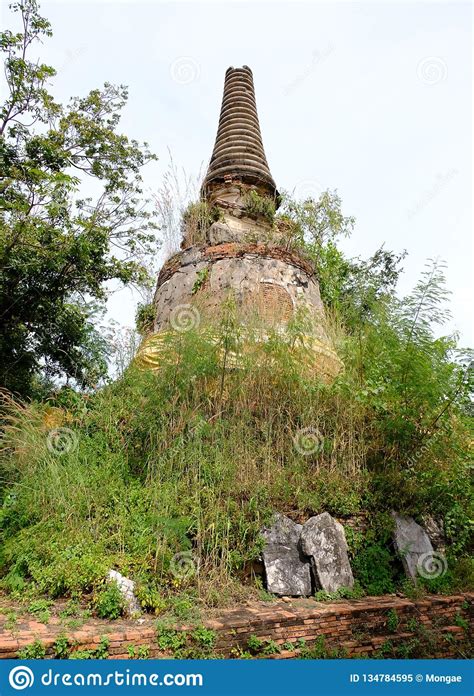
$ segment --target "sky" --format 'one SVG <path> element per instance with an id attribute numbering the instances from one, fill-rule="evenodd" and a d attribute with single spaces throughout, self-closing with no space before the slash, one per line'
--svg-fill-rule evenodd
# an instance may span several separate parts
<path id="1" fill-rule="evenodd" d="M 143 171 L 145 189 L 150 198 L 160 185 L 171 152 L 176 165 L 196 176 L 210 157 L 216 133 L 226 67 L 249 65 L 254 75 L 258 111 L 266 155 L 278 188 L 300 195 L 316 195 L 324 189 L 336 189 L 343 200 L 343 212 L 357 219 L 352 237 L 343 244 L 348 254 L 367 257 L 383 244 L 387 249 L 408 252 L 399 291 L 409 293 L 430 257 L 446 260 L 453 318 L 443 331 L 460 331 L 462 345 L 474 345 L 472 326 L 472 122 L 471 5 L 452 2 L 227 2 L 132 2 L 58 1 L 41 3 L 42 14 L 51 21 L 55 35 L 42 46 L 41 59 L 59 70 L 52 91 L 58 100 L 85 93 L 107 81 L 129 85 L 129 101 L 121 121 L 123 133 L 148 143 L 160 160 Z M 114 293 L 109 302 L 109 315 L 122 325 L 133 325 L 137 298 L 129 289 Z M 10 24 L 7 2 L 2 1 L 2 24 Z"/>

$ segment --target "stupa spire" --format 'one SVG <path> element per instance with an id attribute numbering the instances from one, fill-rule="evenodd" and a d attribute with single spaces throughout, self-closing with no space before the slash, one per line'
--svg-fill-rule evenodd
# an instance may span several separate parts
<path id="1" fill-rule="evenodd" d="M 255 185 L 273 197 L 277 194 L 275 183 L 270 172 L 263 145 L 257 111 L 252 71 L 247 65 L 240 68 L 229 67 L 226 71 L 222 103 L 216 139 L 208 170 L 203 183 L 203 194 L 206 195 L 214 187 L 234 181 L 241 181 L 246 184 Z"/>

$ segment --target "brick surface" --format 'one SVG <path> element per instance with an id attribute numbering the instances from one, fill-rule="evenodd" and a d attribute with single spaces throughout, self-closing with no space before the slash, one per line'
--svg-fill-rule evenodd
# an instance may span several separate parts
<path id="1" fill-rule="evenodd" d="M 216 632 L 217 651 L 226 657 L 231 657 L 235 648 L 247 649 L 248 638 L 254 634 L 264 640 L 273 640 L 280 645 L 303 638 L 309 646 L 323 636 L 329 649 L 344 647 L 349 655 L 371 655 L 388 641 L 395 645 L 414 638 L 414 634 L 407 629 L 407 622 L 411 619 L 437 635 L 452 636 L 451 641 L 444 640 L 442 647 L 436 647 L 438 657 L 460 657 L 457 646 L 464 646 L 466 638 L 472 634 L 471 622 L 474 592 L 450 597 L 432 596 L 414 601 L 394 596 L 339 602 L 321 603 L 311 599 L 293 599 L 289 602 L 254 603 L 223 611 L 203 622 L 206 627 Z M 10 659 L 17 656 L 17 651 L 39 639 L 44 646 L 48 657 L 54 657 L 54 643 L 59 635 L 66 633 L 75 650 L 84 649 L 95 650 L 104 635 L 109 639 L 109 656 L 127 660 L 129 646 L 148 645 L 150 657 L 165 657 L 155 642 L 156 634 L 154 618 L 144 616 L 139 624 L 133 620 L 109 621 L 90 619 L 79 629 L 68 632 L 59 618 L 44 625 L 31 617 L 25 616 L 14 626 L 14 632 L 5 628 L 6 616 L 10 607 L 0 601 L 0 659 Z M 391 608 L 397 612 L 399 622 L 396 633 L 388 633 L 387 616 Z M 299 650 L 283 650 L 271 658 L 278 659 L 293 659 L 298 656 Z M 455 619 L 460 616 L 468 627 L 468 631 Z M 177 630 L 190 631 L 191 626 L 176 626 Z"/>

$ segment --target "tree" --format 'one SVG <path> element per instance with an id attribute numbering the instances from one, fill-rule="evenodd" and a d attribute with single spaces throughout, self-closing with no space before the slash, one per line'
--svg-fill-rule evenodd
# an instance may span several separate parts
<path id="1" fill-rule="evenodd" d="M 314 265 L 324 306 L 338 313 L 348 331 L 359 331 L 362 323 L 368 319 L 380 300 L 394 291 L 402 269 L 400 265 L 407 252 L 397 253 L 380 248 L 367 260 L 359 258 L 347 258 L 338 246 L 338 239 L 351 235 L 356 219 L 351 216 L 344 216 L 341 207 L 341 199 L 336 191 L 324 191 L 317 201 L 310 198 L 303 201 L 295 201 L 288 194 L 284 194 L 282 206 L 276 220 L 277 226 L 284 236 L 288 248 L 298 249 L 311 259 Z"/>
<path id="2" fill-rule="evenodd" d="M 155 239 L 155 222 L 142 197 L 141 168 L 155 158 L 146 145 L 117 132 L 121 112 L 128 99 L 127 87 L 107 84 L 81 98 L 71 98 L 67 105 L 58 104 L 48 90 L 48 81 L 55 76 L 55 69 L 30 57 L 36 43 L 52 35 L 49 22 L 40 16 L 36 0 L 23 0 L 9 7 L 21 17 L 22 27 L 18 33 L 7 30 L 0 33 L 0 49 L 3 53 L 7 88 L 6 98 L 0 109 L 0 295 L 0 313 L 3 331 L 0 341 L 0 385 L 23 396 L 32 394 L 37 379 L 61 377 L 74 380 L 82 386 L 95 383 L 106 371 L 105 344 L 94 327 L 94 315 L 106 302 L 105 281 L 118 280 L 125 284 L 148 282 L 147 273 L 141 259 L 150 252 Z M 84 184 L 92 179 L 95 196 L 84 197 Z"/>

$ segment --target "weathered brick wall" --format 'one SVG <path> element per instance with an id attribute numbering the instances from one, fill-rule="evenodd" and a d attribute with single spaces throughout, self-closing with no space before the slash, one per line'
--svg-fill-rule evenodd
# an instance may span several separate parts
<path id="1" fill-rule="evenodd" d="M 453 637 L 442 641 L 433 657 L 457 657 L 456 643 L 470 637 L 470 632 L 464 626 L 472 627 L 473 595 L 447 597 L 434 596 L 418 601 L 392 597 L 366 599 L 344 603 L 340 602 L 332 604 L 316 603 L 312 607 L 311 600 L 306 600 L 306 607 L 299 602 L 291 607 L 279 605 L 274 611 L 270 609 L 248 621 L 247 616 L 232 618 L 227 627 L 219 622 L 210 623 L 219 632 L 218 647 L 226 654 L 237 644 L 243 648 L 247 645 L 250 636 L 255 635 L 263 640 L 274 640 L 278 645 L 303 639 L 309 647 L 323 636 L 328 652 L 332 649 L 345 649 L 348 656 L 374 656 L 384 644 L 391 643 L 395 646 L 402 642 L 415 639 L 420 632 L 428 639 L 432 636 L 448 635 Z M 284 650 L 275 657 L 285 658 L 297 656 L 299 650 Z M 396 629 L 390 629 L 390 615 L 398 621 Z M 413 628 L 415 621 L 419 628 Z"/>
<path id="2" fill-rule="evenodd" d="M 348 657 L 369 656 L 404 656 L 417 657 L 416 646 L 423 643 L 424 656 L 444 658 L 453 657 L 472 657 L 468 653 L 471 634 L 474 593 L 454 596 L 432 596 L 413 601 L 393 596 L 323 603 L 310 599 L 254 603 L 222 612 L 218 618 L 203 622 L 205 627 L 215 632 L 216 640 L 214 651 L 226 657 L 235 657 L 248 650 L 249 639 L 255 636 L 265 642 L 272 641 L 279 646 L 279 652 L 261 653 L 268 657 L 283 659 L 297 657 L 301 651 L 301 639 L 308 648 L 323 642 L 328 653 L 335 649 Z M 111 658 L 128 658 L 142 646 L 149 657 L 170 657 L 170 653 L 163 652 L 158 646 L 155 622 L 147 617 L 141 625 L 131 621 L 101 622 L 92 619 L 79 630 L 68 632 L 68 638 L 73 650 L 96 650 L 105 635 L 108 641 L 108 653 Z M 38 639 L 44 647 L 47 657 L 53 657 L 58 636 L 65 633 L 59 626 L 30 621 L 27 628 L 15 636 L 0 630 L 0 658 L 18 658 L 18 651 Z M 176 626 L 177 631 L 189 633 L 193 629 L 188 626 Z M 403 645 L 416 649 L 412 654 L 404 654 Z"/>

